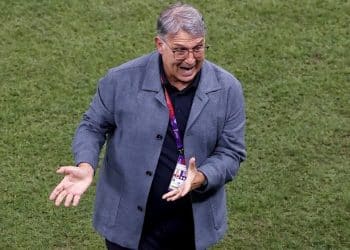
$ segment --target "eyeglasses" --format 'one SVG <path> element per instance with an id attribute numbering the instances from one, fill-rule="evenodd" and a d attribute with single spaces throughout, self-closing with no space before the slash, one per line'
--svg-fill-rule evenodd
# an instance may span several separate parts
<path id="1" fill-rule="evenodd" d="M 198 45 L 191 49 L 185 48 L 171 48 L 165 40 L 162 40 L 173 53 L 174 55 L 174 59 L 177 60 L 183 60 L 187 58 L 190 52 L 192 52 L 194 57 L 198 59 L 202 58 L 203 57 L 205 52 L 209 47 L 209 46 L 202 45 Z"/>

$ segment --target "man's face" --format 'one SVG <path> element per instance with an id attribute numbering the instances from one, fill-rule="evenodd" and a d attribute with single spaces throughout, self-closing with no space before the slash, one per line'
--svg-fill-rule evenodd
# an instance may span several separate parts
<path id="1" fill-rule="evenodd" d="M 167 77 L 171 84 L 180 85 L 187 85 L 191 83 L 196 75 L 200 70 L 204 60 L 205 56 L 205 37 L 194 37 L 188 33 L 183 31 L 179 31 L 176 35 L 168 35 L 163 41 L 160 37 L 156 37 L 155 40 L 158 52 L 160 53 L 162 57 L 164 70 Z"/>

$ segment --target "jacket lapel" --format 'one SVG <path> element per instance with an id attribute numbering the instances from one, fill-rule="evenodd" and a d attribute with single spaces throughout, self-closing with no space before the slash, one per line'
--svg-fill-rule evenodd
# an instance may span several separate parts
<path id="1" fill-rule="evenodd" d="M 142 86 L 142 90 L 156 92 L 155 96 L 154 96 L 156 100 L 160 102 L 162 105 L 166 107 L 164 92 L 161 86 L 160 80 L 159 63 L 159 53 L 155 52 L 151 54 L 150 59 L 146 67 L 145 77 Z"/>
<path id="2" fill-rule="evenodd" d="M 190 114 L 188 120 L 186 128 L 187 132 L 195 122 L 199 116 L 210 99 L 209 95 L 207 95 L 211 92 L 219 90 L 221 87 L 216 77 L 216 75 L 209 62 L 205 60 L 202 67 L 201 78 L 195 95 L 193 101 Z"/>

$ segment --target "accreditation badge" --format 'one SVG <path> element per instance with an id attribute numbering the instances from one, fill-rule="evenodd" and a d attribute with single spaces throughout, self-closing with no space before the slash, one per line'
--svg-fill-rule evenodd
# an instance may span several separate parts
<path id="1" fill-rule="evenodd" d="M 183 164 L 178 162 L 174 171 L 173 174 L 169 187 L 169 189 L 170 191 L 176 189 L 182 185 L 186 179 L 187 175 L 187 170 L 186 165 Z"/>

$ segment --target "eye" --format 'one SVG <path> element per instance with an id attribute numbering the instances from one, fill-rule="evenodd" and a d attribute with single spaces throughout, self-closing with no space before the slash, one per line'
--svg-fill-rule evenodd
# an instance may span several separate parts
<path id="1" fill-rule="evenodd" d="M 195 47 L 194 46 L 193 51 L 198 52 L 203 50 L 204 48 L 204 46 L 203 45 L 199 45 Z"/>
<path id="2" fill-rule="evenodd" d="M 183 54 L 187 53 L 187 49 L 185 48 L 175 48 L 173 49 L 176 53 Z"/>

